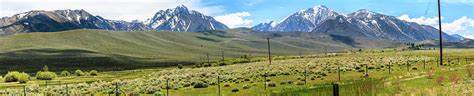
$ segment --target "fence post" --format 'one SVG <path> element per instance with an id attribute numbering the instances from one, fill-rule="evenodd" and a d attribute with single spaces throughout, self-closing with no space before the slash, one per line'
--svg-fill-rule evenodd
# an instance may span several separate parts
<path id="1" fill-rule="evenodd" d="M 390 61 L 388 66 L 389 70 L 388 69 L 390 75 L 391 73 L 391 65 L 392 61 Z"/>
<path id="2" fill-rule="evenodd" d="M 410 66 L 409 61 L 406 61 L 406 65 L 407 71 L 411 71 L 409 69 L 409 64 Z"/>
<path id="3" fill-rule="evenodd" d="M 426 69 L 426 59 L 424 59 L 423 64 L 423 69 Z"/>
<path id="4" fill-rule="evenodd" d="M 118 84 L 117 82 L 116 84 L 115 87 L 116 85 L 115 90 L 115 95 L 118 96 L 119 96 L 119 92 L 117 91 L 119 91 L 118 87 L 119 89 Z"/>
<path id="5" fill-rule="evenodd" d="M 365 76 L 366 77 L 368 77 L 369 76 L 368 71 L 368 64 L 364 64 L 366 65 Z"/>
<path id="6" fill-rule="evenodd" d="M 219 75 L 221 74 L 218 74 L 217 78 L 218 86 L 218 96 L 222 95 L 221 94 L 220 89 L 220 76 Z"/>
<path id="7" fill-rule="evenodd" d="M 340 82 L 341 81 L 340 76 L 340 62 L 338 65 L 338 81 Z"/>
<path id="8" fill-rule="evenodd" d="M 436 60 L 436 64 L 439 68 L 440 63 L 439 62 L 439 58 L 437 58 Z"/>
<path id="9" fill-rule="evenodd" d="M 169 84 L 169 79 L 167 77 L 166 82 L 166 96 L 169 96 L 169 87 L 170 89 Z"/>
<path id="10" fill-rule="evenodd" d="M 266 88 L 267 84 L 265 83 L 267 83 L 266 80 L 266 74 L 268 73 L 264 73 L 264 81 L 263 79 L 264 85 L 264 90 L 266 90 Z"/>
<path id="11" fill-rule="evenodd" d="M 27 85 L 23 86 L 23 95 L 26 96 L 27 96 L 26 93 L 26 86 Z"/>
<path id="12" fill-rule="evenodd" d="M 459 56 L 457 59 L 458 61 L 458 65 L 461 65 Z"/>
<path id="13" fill-rule="evenodd" d="M 307 68 L 308 70 L 307 66 L 308 67 L 307 65 L 304 71 L 304 83 L 305 87 L 307 83 Z"/>
<path id="14" fill-rule="evenodd" d="M 333 96 L 339 96 L 339 87 L 337 83 L 333 83 L 332 86 L 333 84 Z"/>
<path id="15" fill-rule="evenodd" d="M 67 83 L 66 86 L 66 96 L 69 96 L 68 85 Z"/>
<path id="16" fill-rule="evenodd" d="M 469 58 L 465 57 L 465 63 L 468 64 L 468 59 Z"/>

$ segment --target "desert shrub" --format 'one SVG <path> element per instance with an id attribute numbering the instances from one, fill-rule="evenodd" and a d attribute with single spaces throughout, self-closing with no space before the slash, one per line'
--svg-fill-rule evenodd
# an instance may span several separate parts
<path id="1" fill-rule="evenodd" d="M 282 81 L 284 82 L 280 82 L 280 85 L 284 85 L 288 82 Z"/>
<path id="2" fill-rule="evenodd" d="M 193 88 L 207 88 L 208 86 L 208 84 L 201 81 L 196 81 L 198 82 L 194 82 L 194 84 Z"/>
<path id="3" fill-rule="evenodd" d="M 268 81 L 267 86 L 272 87 L 276 87 L 276 84 L 273 82 L 269 82 Z"/>
<path id="4" fill-rule="evenodd" d="M 249 81 L 251 80 L 247 78 L 245 79 L 243 80 L 245 81 Z"/>
<path id="5" fill-rule="evenodd" d="M 178 66 L 178 69 L 182 69 L 183 67 L 183 65 L 182 64 L 178 64 L 177 68 Z"/>
<path id="6" fill-rule="evenodd" d="M 11 71 L 9 72 L 5 75 L 4 80 L 6 82 L 17 82 L 18 80 L 18 75 L 21 73 L 17 71 Z"/>
<path id="7" fill-rule="evenodd" d="M 66 77 L 64 76 L 70 76 L 71 74 L 69 71 L 65 70 L 64 70 L 60 73 L 60 76 Z"/>
<path id="8" fill-rule="evenodd" d="M 238 92 L 240 90 L 238 88 L 234 88 L 230 91 L 234 92 Z"/>
<path id="9" fill-rule="evenodd" d="M 294 82 L 290 80 L 287 81 L 288 84 L 292 84 Z"/>
<path id="10" fill-rule="evenodd" d="M 251 87 L 248 85 L 243 85 L 243 89 L 249 89 Z"/>
<path id="11" fill-rule="evenodd" d="M 468 77 L 473 78 L 474 72 L 474 65 L 469 65 L 471 66 L 467 66 L 467 71 Z"/>
<path id="12" fill-rule="evenodd" d="M 49 71 L 49 67 L 46 65 L 44 65 L 42 69 L 44 69 L 41 71 Z"/>
<path id="13" fill-rule="evenodd" d="M 452 75 L 449 75 L 449 78 L 450 82 L 457 84 L 461 79 L 458 75 L 454 74 L 450 74 Z"/>
<path id="14" fill-rule="evenodd" d="M 304 82 L 300 81 L 295 84 L 297 85 L 304 85 Z"/>
<path id="15" fill-rule="evenodd" d="M 429 71 L 428 71 L 427 75 L 428 74 L 427 78 L 429 79 L 433 79 L 433 77 L 434 73 L 432 69 Z"/>
<path id="16" fill-rule="evenodd" d="M 53 72 L 45 71 L 39 71 L 38 73 L 37 71 L 36 78 L 39 80 L 51 80 L 57 77 L 57 74 Z"/>
<path id="17" fill-rule="evenodd" d="M 94 70 L 92 70 L 88 73 L 92 76 L 97 76 L 98 75 L 98 71 Z"/>
<path id="18" fill-rule="evenodd" d="M 160 90 L 155 86 L 147 86 L 145 90 L 145 93 L 148 94 L 152 94 Z"/>
<path id="19" fill-rule="evenodd" d="M 83 76 L 90 76 L 90 72 L 86 71 L 84 71 L 84 73 L 85 75 Z"/>
<path id="20" fill-rule="evenodd" d="M 74 74 L 77 76 L 85 76 L 86 74 L 81 70 L 78 69 L 74 71 Z"/>
<path id="21" fill-rule="evenodd" d="M 224 87 L 230 87 L 230 84 L 224 84 Z"/>
<path id="22" fill-rule="evenodd" d="M 18 74 L 17 78 L 19 83 L 25 83 L 29 81 L 30 79 L 30 75 L 27 74 L 27 73 L 21 72 L 23 73 Z"/>
<path id="23" fill-rule="evenodd" d="M 437 83 L 441 85 L 443 85 L 444 81 L 445 78 L 443 76 L 439 76 L 436 80 Z"/>
<path id="24" fill-rule="evenodd" d="M 155 92 L 154 96 L 164 96 L 166 95 L 161 92 Z"/>

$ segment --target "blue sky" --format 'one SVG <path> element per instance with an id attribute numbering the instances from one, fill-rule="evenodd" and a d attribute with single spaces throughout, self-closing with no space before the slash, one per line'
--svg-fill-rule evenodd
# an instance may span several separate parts
<path id="1" fill-rule="evenodd" d="M 247 12 L 251 15 L 242 18 L 254 21 L 250 25 L 255 25 L 262 22 L 275 21 L 280 21 L 287 16 L 296 12 L 299 10 L 310 8 L 317 5 L 323 5 L 328 7 L 331 9 L 341 13 L 350 13 L 362 9 L 367 9 L 376 12 L 397 17 L 401 19 L 426 25 L 437 26 L 437 0 L 241 0 L 237 1 L 225 0 L 206 0 L 208 6 L 221 6 L 225 10 L 224 14 L 229 14 L 241 12 Z M 460 34 L 466 37 L 474 38 L 474 0 L 442 0 L 442 11 L 443 23 L 447 23 L 443 27 L 446 32 L 450 34 Z"/>
<path id="2" fill-rule="evenodd" d="M 231 27 L 250 27 L 259 23 L 271 21 L 280 21 L 287 16 L 292 14 L 300 10 L 311 8 L 317 5 L 324 5 L 340 13 L 348 13 L 356 11 L 360 9 L 367 9 L 376 12 L 397 17 L 401 19 L 426 25 L 437 26 L 437 0 L 0 0 L 0 17 L 7 16 L 31 10 L 51 10 L 74 9 L 83 9 L 95 15 L 99 15 L 109 19 L 118 20 L 124 20 L 128 21 L 135 20 L 145 21 L 153 16 L 157 11 L 175 7 L 179 5 L 185 5 L 192 9 L 211 16 Z M 449 34 L 460 34 L 466 37 L 474 38 L 474 0 L 442 0 L 443 24 L 443 30 Z"/>

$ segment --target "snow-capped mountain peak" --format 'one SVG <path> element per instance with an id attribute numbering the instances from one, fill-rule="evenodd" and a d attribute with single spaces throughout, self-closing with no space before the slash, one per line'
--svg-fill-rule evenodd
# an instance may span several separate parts
<path id="1" fill-rule="evenodd" d="M 153 18 L 147 20 L 147 25 L 155 30 L 166 30 L 184 32 L 209 31 L 210 30 L 225 30 L 230 29 L 225 25 L 217 21 L 213 17 L 207 16 L 196 11 L 190 10 L 185 6 L 184 5 L 180 5 L 173 9 L 162 10 L 158 12 L 157 12 Z"/>
<path id="2" fill-rule="evenodd" d="M 329 19 L 333 19 L 340 14 L 336 12 L 323 5 L 319 5 L 305 10 L 301 10 L 287 17 L 277 24 L 269 25 L 270 23 L 265 24 L 263 23 L 258 25 L 254 27 L 253 26 L 254 30 L 261 31 L 277 31 L 282 32 L 297 31 L 306 32 L 310 31 L 323 22 Z M 264 30 L 269 28 L 271 26 L 270 30 Z"/>

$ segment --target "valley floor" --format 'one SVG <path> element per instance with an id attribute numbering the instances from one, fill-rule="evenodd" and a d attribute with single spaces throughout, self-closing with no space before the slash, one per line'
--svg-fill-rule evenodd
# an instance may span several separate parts
<path id="1" fill-rule="evenodd" d="M 156 94 L 176 96 L 182 96 L 197 95 L 202 96 L 217 95 L 221 94 L 226 96 L 259 95 L 274 95 L 278 96 L 295 95 L 321 95 L 323 96 L 332 95 L 333 90 L 332 84 L 337 83 L 341 95 L 414 95 L 443 95 L 470 96 L 474 95 L 474 77 L 472 76 L 474 72 L 474 49 L 450 49 L 445 51 L 443 65 L 439 65 L 438 53 L 434 50 L 406 51 L 381 51 L 379 50 L 356 53 L 332 54 L 314 57 L 308 55 L 303 58 L 274 60 L 270 66 L 269 61 L 263 61 L 222 66 L 216 66 L 195 68 L 195 66 L 185 66 L 181 69 L 176 67 L 171 67 L 151 69 L 100 72 L 98 76 L 75 76 L 59 77 L 49 81 L 35 80 L 34 78 L 29 82 L 25 84 L 11 83 L 0 83 L 0 94 L 40 94 L 90 94 L 103 95 L 115 93 L 130 94 Z M 338 79 L 338 69 L 340 69 L 340 82 Z M 366 70 L 368 73 L 368 77 L 364 77 Z"/>

